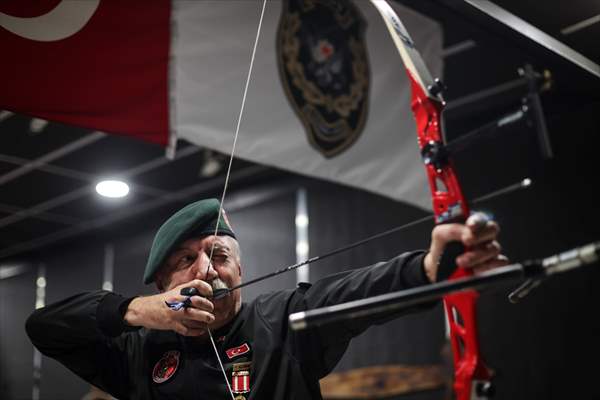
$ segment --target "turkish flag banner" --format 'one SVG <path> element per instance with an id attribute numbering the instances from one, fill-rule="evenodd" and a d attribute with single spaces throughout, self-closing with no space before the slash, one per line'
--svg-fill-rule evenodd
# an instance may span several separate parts
<path id="1" fill-rule="evenodd" d="M 226 154 L 231 153 L 236 120 L 260 17 L 262 0 L 151 0 L 0 0 L 0 45 L 2 49 L 0 108 L 52 121 L 129 136 L 169 147 L 170 155 L 179 139 Z M 415 122 L 411 109 L 410 84 L 397 50 L 377 10 L 367 1 L 343 2 L 343 8 L 329 7 L 327 1 L 319 2 L 319 17 L 329 22 L 313 33 L 313 13 L 302 16 L 302 29 L 293 24 L 296 0 L 267 2 L 247 99 L 234 156 L 245 160 L 359 188 L 427 209 L 431 207 L 429 188 L 415 140 Z M 440 24 L 392 1 L 434 77 L 443 75 L 443 36 Z M 353 24 L 329 26 L 330 21 L 347 21 L 334 13 L 351 13 Z M 311 82 L 291 76 L 305 70 L 312 78 Z M 311 98 L 314 85 L 323 85 L 323 93 Z M 315 42 L 309 34 L 321 35 Z"/>
<path id="2" fill-rule="evenodd" d="M 42 2 L 31 0 L 10 0 L 0 2 L 0 43 L 4 60 L 0 64 L 3 86 L 0 97 L 0 108 L 81 127 L 128 135 L 163 145 L 167 144 L 169 135 L 168 74 L 171 2 L 167 0 L 142 1 L 138 0 L 119 1 L 115 0 L 53 0 Z"/>

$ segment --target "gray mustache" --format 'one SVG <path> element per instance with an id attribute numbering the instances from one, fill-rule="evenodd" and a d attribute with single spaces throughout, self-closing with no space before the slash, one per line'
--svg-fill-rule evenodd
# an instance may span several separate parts
<path id="1" fill-rule="evenodd" d="M 230 289 L 229 288 L 225 282 L 218 278 L 215 278 L 211 283 L 211 284 L 213 291 L 221 290 L 225 289 L 226 290 Z"/>

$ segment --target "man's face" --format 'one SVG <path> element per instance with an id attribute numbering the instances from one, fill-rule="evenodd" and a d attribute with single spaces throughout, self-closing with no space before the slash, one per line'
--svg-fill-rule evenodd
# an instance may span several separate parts
<path id="1" fill-rule="evenodd" d="M 241 281 L 241 268 L 239 256 L 239 247 L 236 240 L 228 236 L 216 236 L 212 235 L 199 238 L 188 239 L 172 252 L 157 276 L 157 283 L 161 291 L 167 291 L 196 279 L 204 280 L 210 284 L 214 281 L 220 280 L 229 288 L 239 285 Z M 215 321 L 209 326 L 213 329 L 217 329 L 231 320 L 237 313 L 241 306 L 241 297 L 240 290 L 236 290 L 228 296 L 213 301 Z M 214 247 L 211 263 L 209 259 L 214 243 Z"/>

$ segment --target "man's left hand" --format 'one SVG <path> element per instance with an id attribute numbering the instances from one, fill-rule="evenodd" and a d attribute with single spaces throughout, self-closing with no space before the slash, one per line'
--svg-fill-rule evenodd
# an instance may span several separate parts
<path id="1" fill-rule="evenodd" d="M 433 230 L 429 252 L 424 259 L 424 270 L 431 283 L 435 282 L 437 277 L 439 261 L 447 244 L 454 241 L 461 242 L 467 250 L 455 259 L 458 266 L 470 269 L 476 274 L 508 264 L 508 259 L 501 253 L 501 247 L 497 240 L 498 233 L 500 229 L 497 223 L 481 213 L 474 213 L 467 220 L 465 224 L 454 223 L 437 225 Z"/>

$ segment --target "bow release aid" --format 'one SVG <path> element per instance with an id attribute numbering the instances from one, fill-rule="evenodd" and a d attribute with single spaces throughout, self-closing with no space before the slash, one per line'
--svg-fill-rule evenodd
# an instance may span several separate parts
<path id="1" fill-rule="evenodd" d="M 180 302 L 165 302 L 166 305 L 171 309 L 175 311 L 191 306 L 191 296 L 201 296 L 197 288 L 193 287 L 185 287 L 180 290 L 180 294 L 187 297 L 184 301 Z M 217 300 L 224 297 L 230 293 L 229 289 L 225 288 L 213 288 L 213 295 L 211 299 Z"/>

